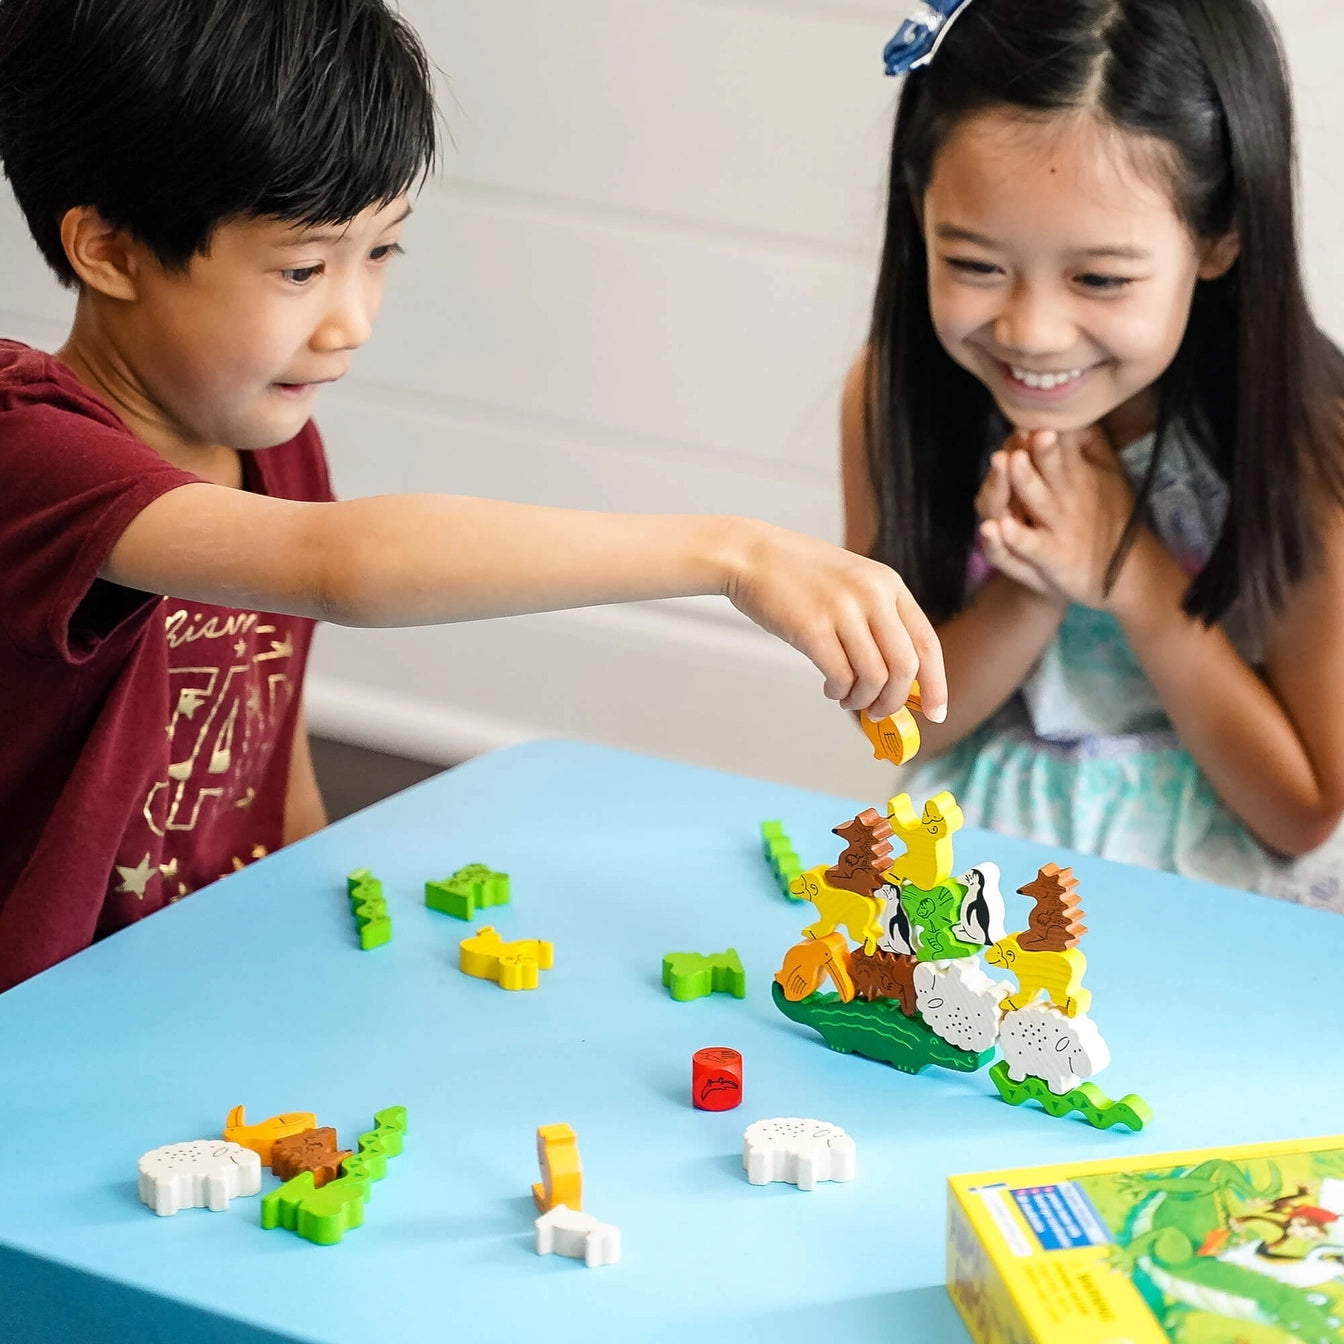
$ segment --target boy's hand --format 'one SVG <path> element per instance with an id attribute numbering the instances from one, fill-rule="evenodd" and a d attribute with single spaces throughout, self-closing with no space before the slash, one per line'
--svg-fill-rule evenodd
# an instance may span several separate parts
<path id="1" fill-rule="evenodd" d="M 1096 428 L 1075 433 L 1033 432 L 1027 447 L 1008 451 L 1005 472 L 1020 517 L 1009 514 L 985 520 L 980 529 L 987 558 L 1007 574 L 1037 591 L 1094 608 L 1104 608 L 1108 600 L 1103 590 L 1106 573 L 1134 504 L 1129 484 L 1105 436 Z"/>
<path id="2" fill-rule="evenodd" d="M 925 717 L 940 723 L 946 716 L 947 688 L 941 648 L 932 626 L 897 573 L 884 565 L 804 535 L 763 524 L 750 524 L 745 547 L 731 564 L 725 594 L 747 617 L 807 655 L 825 676 L 825 694 L 848 710 L 865 710 L 872 719 L 882 719 L 903 707 L 913 681 L 918 677 Z"/>

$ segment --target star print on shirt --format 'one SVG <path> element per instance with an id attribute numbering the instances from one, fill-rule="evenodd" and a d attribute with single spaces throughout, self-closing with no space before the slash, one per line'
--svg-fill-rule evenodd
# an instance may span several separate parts
<path id="1" fill-rule="evenodd" d="M 132 868 L 116 865 L 122 884 L 117 890 L 121 893 L 135 893 L 138 899 L 143 899 L 152 874 L 151 857 L 147 851 L 140 864 Z"/>

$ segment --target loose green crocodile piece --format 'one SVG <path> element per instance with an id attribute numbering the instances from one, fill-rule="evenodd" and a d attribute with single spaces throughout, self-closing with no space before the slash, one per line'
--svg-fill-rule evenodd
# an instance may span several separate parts
<path id="1" fill-rule="evenodd" d="M 831 1049 L 861 1055 L 914 1075 L 930 1065 L 968 1073 L 983 1067 L 993 1056 L 994 1048 L 974 1053 L 945 1042 L 918 1018 L 906 1018 L 894 1000 L 842 1002 L 838 994 L 815 992 L 799 1002 L 789 1002 L 778 982 L 772 982 L 772 996 L 776 1006 L 789 1019 L 816 1030 Z"/>
<path id="2" fill-rule="evenodd" d="M 1095 1084 L 1087 1082 L 1064 1094 L 1054 1094 L 1043 1080 L 1031 1076 L 1020 1082 L 1014 1082 L 1008 1077 L 1009 1068 L 1007 1061 L 1001 1060 L 989 1070 L 989 1075 L 1003 1100 L 1016 1107 L 1029 1099 L 1038 1101 L 1050 1116 L 1060 1118 L 1076 1112 L 1095 1128 L 1108 1128 L 1121 1123 L 1138 1133 L 1153 1117 L 1153 1111 L 1142 1098 L 1132 1093 L 1114 1102 Z"/>
<path id="3" fill-rule="evenodd" d="M 370 869 L 364 868 L 348 873 L 346 881 L 349 904 L 356 923 L 361 949 L 368 950 L 391 942 L 392 926 L 383 894 L 382 882 L 371 874 Z"/>
<path id="4" fill-rule="evenodd" d="M 691 952 L 677 952 L 666 954 L 662 960 L 662 982 L 674 1000 L 684 1002 L 704 997 L 716 992 L 729 994 L 738 999 L 744 998 L 746 991 L 745 971 L 735 949 L 729 948 L 725 952 L 708 955 Z"/>
<path id="5" fill-rule="evenodd" d="M 801 863 L 790 839 L 784 831 L 782 822 L 774 819 L 761 822 L 762 849 L 781 892 L 788 899 L 798 901 L 804 899 L 790 892 L 791 883 L 802 873 Z"/>
<path id="6" fill-rule="evenodd" d="M 450 877 L 425 883 L 425 902 L 427 907 L 461 920 L 471 922 L 478 912 L 488 908 L 507 905 L 510 900 L 510 882 L 508 874 L 493 871 L 486 864 L 474 863 L 461 868 Z"/>

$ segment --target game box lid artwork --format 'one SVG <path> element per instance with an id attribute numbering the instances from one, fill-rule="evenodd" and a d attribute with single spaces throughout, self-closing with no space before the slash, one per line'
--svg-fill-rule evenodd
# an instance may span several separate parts
<path id="1" fill-rule="evenodd" d="M 952 1177 L 949 1183 L 948 1290 L 976 1344 L 1344 1344 L 1344 1140 L 1343 1136 L 1090 1161 Z"/>

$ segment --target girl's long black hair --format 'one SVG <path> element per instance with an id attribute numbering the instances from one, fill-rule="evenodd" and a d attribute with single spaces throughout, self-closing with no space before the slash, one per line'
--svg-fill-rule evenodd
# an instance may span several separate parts
<path id="1" fill-rule="evenodd" d="M 936 621 L 955 613 L 964 602 L 966 562 L 975 534 L 974 500 L 990 448 L 1005 429 L 989 391 L 944 351 L 931 324 L 926 253 L 918 213 L 940 150 L 962 119 L 993 108 L 1035 117 L 1087 109 L 1124 131 L 1155 138 L 1169 146 L 1176 206 L 1195 237 L 1212 240 L 1236 229 L 1242 242 L 1239 259 L 1224 278 L 1198 282 L 1185 338 L 1158 388 L 1157 451 L 1110 569 L 1112 580 L 1142 518 L 1168 427 L 1178 420 L 1195 435 L 1230 488 L 1229 514 L 1211 557 L 1185 594 L 1185 611 L 1211 624 L 1235 604 L 1260 628 L 1319 558 L 1320 536 L 1307 489 L 1324 489 L 1344 503 L 1344 357 L 1314 323 L 1300 274 L 1294 201 L 1294 129 L 1288 81 L 1274 25 L 1258 0 L 968 0 L 931 64 L 907 77 L 900 99 L 892 150 L 885 242 L 870 331 L 866 417 L 870 470 L 880 517 L 874 555 L 897 568 Z"/>

